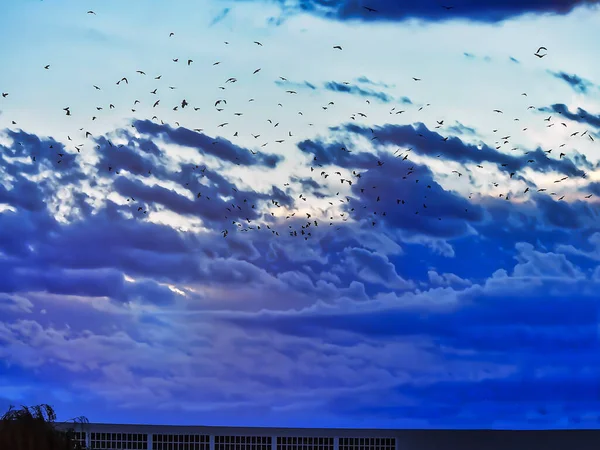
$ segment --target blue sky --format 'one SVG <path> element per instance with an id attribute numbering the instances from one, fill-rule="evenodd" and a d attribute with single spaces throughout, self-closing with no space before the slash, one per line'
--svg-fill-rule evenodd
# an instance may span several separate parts
<path id="1" fill-rule="evenodd" d="M 7 0 L 0 17 L 0 92 L 0 150 L 0 405 L 51 403 L 63 419 L 81 415 L 98 422 L 352 427 L 591 428 L 600 425 L 600 348 L 599 344 L 600 234 L 599 215 L 600 65 L 596 59 L 600 13 L 594 1 L 456 1 L 449 10 L 430 0 L 416 3 L 298 0 L 277 1 Z M 533 55 L 540 46 L 548 48 L 541 59 Z"/>

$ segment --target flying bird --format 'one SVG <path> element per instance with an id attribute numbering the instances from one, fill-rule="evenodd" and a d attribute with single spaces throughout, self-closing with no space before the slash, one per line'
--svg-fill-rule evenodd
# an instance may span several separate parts
<path id="1" fill-rule="evenodd" d="M 546 53 L 540 53 L 542 50 L 547 52 L 547 48 L 542 46 L 543 47 L 539 47 L 537 51 L 533 54 L 539 58 L 542 58 L 548 54 Z"/>

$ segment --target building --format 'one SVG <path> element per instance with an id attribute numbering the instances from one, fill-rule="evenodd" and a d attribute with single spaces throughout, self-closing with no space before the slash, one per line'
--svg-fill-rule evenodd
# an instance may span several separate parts
<path id="1" fill-rule="evenodd" d="M 87 424 L 58 424 L 58 428 L 65 430 L 69 428 L 74 429 L 78 440 L 94 450 L 110 450 L 114 449 L 133 450 L 454 450 L 482 449 L 491 450 L 570 449 L 577 450 L 598 449 L 600 444 L 600 430 L 553 430 L 541 431 L 481 430 L 416 430 L 394 429 L 339 429 L 317 428 L 260 428 L 189 426 L 110 424 L 91 423 Z"/>

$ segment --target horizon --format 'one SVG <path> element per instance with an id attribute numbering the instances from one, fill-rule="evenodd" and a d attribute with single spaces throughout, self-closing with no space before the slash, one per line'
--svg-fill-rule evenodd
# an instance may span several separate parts
<path id="1" fill-rule="evenodd" d="M 142 423 L 315 428 L 550 430 L 597 429 L 600 425 L 600 152 L 600 64 L 594 60 L 600 29 L 599 1 L 458 0 L 447 6 L 431 1 L 401 5 L 392 1 L 320 0 L 30 1 L 6 0 L 0 20 L 0 60 L 7 69 L 0 72 L 0 407 L 49 403 L 61 419 L 83 415 L 93 423 Z"/>

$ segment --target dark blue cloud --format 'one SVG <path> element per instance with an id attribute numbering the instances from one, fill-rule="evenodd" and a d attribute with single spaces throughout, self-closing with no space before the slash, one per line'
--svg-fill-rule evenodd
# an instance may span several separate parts
<path id="1" fill-rule="evenodd" d="M 495 163 L 500 171 L 507 172 L 517 172 L 527 167 L 540 172 L 556 171 L 565 175 L 583 177 L 584 171 L 579 168 L 570 160 L 565 158 L 561 159 L 550 158 L 540 147 L 526 155 L 515 156 L 501 152 L 484 144 L 480 149 L 474 145 L 464 143 L 459 137 L 448 137 L 447 141 L 442 140 L 447 137 L 430 130 L 424 124 L 420 123 L 416 126 L 406 125 L 387 125 L 371 129 L 352 124 L 346 125 L 345 130 L 371 138 L 376 135 L 378 144 L 385 144 L 399 146 L 410 146 L 414 152 L 431 157 L 437 157 L 458 162 L 480 164 L 486 162 Z"/>
<path id="2" fill-rule="evenodd" d="M 13 146 L 0 146 L 0 150 L 5 158 L 4 168 L 10 175 L 17 176 L 38 174 L 45 170 L 51 170 L 57 174 L 63 183 L 73 183 L 85 179 L 85 175 L 79 170 L 78 153 L 75 149 L 67 149 L 64 144 L 56 141 L 52 138 L 44 138 L 23 131 L 5 130 L 6 136 L 13 142 Z M 29 158 L 30 164 L 17 163 L 11 158 Z"/>
<path id="3" fill-rule="evenodd" d="M 590 89 L 595 85 L 589 81 L 582 78 L 574 74 L 568 74 L 564 72 L 550 72 L 553 76 L 566 82 L 571 88 L 577 92 L 582 93 L 588 93 Z"/>
<path id="4" fill-rule="evenodd" d="M 211 154 L 212 139 L 191 131 L 138 122 L 139 138 L 121 129 L 117 134 L 122 146 L 97 137 L 96 188 L 102 189 L 100 201 L 79 183 L 85 178 L 76 156 L 64 170 L 55 169 L 52 154 L 36 166 L 16 158 L 58 143 L 26 134 L 17 135 L 26 146 L 6 145 L 0 166 L 12 176 L 0 191 L 0 202 L 11 206 L 0 214 L 0 306 L 18 304 L 19 296 L 30 296 L 35 313 L 1 312 L 3 332 L 0 350 L 16 368 L 22 363 L 15 348 L 26 348 L 42 361 L 39 370 L 48 375 L 45 384 L 64 412 L 60 389 L 78 399 L 92 395 L 96 403 L 87 416 L 108 417 L 109 391 L 120 393 L 129 370 L 136 380 L 152 379 L 164 384 L 164 400 L 171 403 L 228 402 L 227 398 L 201 398 L 199 392 L 230 392 L 232 384 L 241 388 L 235 399 L 254 405 L 255 421 L 292 421 L 293 415 L 271 409 L 275 404 L 301 408 L 308 425 L 334 414 L 340 423 L 360 416 L 374 426 L 399 426 L 398 413 L 423 426 L 524 424 L 533 416 L 537 426 L 571 420 L 570 424 L 587 424 L 599 405 L 588 394 L 597 376 L 597 261 L 570 253 L 551 253 L 556 244 L 590 249 L 590 237 L 598 227 L 597 203 L 577 200 L 561 201 L 539 192 L 517 203 L 494 198 L 468 199 L 442 185 L 443 177 L 422 164 L 396 157 L 381 145 L 413 146 L 413 152 L 460 163 L 492 162 L 499 171 L 523 167 L 522 156 L 503 155 L 490 147 L 476 148 L 455 137 L 447 140 L 422 125 L 402 127 L 339 127 L 331 140 L 305 140 L 297 145 L 307 158 L 307 166 L 297 165 L 288 186 L 271 186 L 266 193 L 238 187 L 226 172 L 204 167 L 200 151 L 197 161 L 181 164 L 171 159 L 163 144 L 187 145 Z M 150 221 L 136 210 L 140 207 L 152 214 L 158 212 L 200 220 L 204 231 L 184 231 Z M 168 388 L 173 373 L 206 366 L 220 375 L 218 381 L 202 378 L 203 390 L 178 380 L 176 388 Z M 222 139 L 220 168 L 236 163 L 272 167 L 262 159 L 243 160 L 244 150 Z M 320 225 L 308 227 L 304 212 L 291 216 L 296 207 L 313 207 L 297 197 L 300 190 L 307 198 L 322 195 L 334 204 L 328 209 L 311 211 Z M 590 163 L 574 158 L 553 163 L 543 160 L 538 170 L 578 174 L 577 165 Z M 10 382 L 39 386 L 40 378 L 4 371 Z M 248 349 L 259 367 L 270 367 L 268 375 L 239 364 Z M 354 145 L 357 136 L 378 137 L 374 147 Z M 307 407 L 294 396 L 320 390 Z M 136 314 L 110 314 L 107 304 L 114 308 L 132 307 Z M 312 232 L 311 240 L 288 236 L 288 230 Z M 62 208 L 80 211 L 56 215 L 57 197 Z M 96 385 L 92 393 L 71 386 Z M 43 175 L 41 182 L 33 183 L 26 175 Z M 65 309 L 53 298 L 68 296 Z M 72 332 L 57 328 L 56 323 L 69 323 Z M 60 363 L 82 352 L 80 361 Z M 37 399 L 40 393 L 32 389 L 26 399 Z M 91 358 L 102 368 L 88 369 Z M 226 239 L 219 234 L 225 228 L 231 231 Z M 145 417 L 139 406 L 132 414 Z M 289 371 L 288 358 L 298 370 Z"/>
<path id="5" fill-rule="evenodd" d="M 595 115 L 589 112 L 582 108 L 577 108 L 577 112 L 571 112 L 568 107 L 564 104 L 554 104 L 550 106 L 538 108 L 539 111 L 550 112 L 554 112 L 562 115 L 570 120 L 584 124 L 587 124 L 600 129 L 600 115 Z"/>
<path id="6" fill-rule="evenodd" d="M 589 183 L 585 188 L 586 191 L 591 193 L 599 197 L 600 197 L 600 182 L 591 182 L 593 183 Z"/>
<path id="7" fill-rule="evenodd" d="M 299 88 L 308 88 L 312 90 L 316 90 L 317 88 L 315 85 L 307 81 L 301 82 L 297 82 L 286 80 L 276 80 L 275 83 L 276 84 L 280 86 L 285 87 L 290 90 L 291 90 Z"/>
<path id="8" fill-rule="evenodd" d="M 432 173 L 428 167 L 400 161 L 399 159 L 384 155 L 379 159 L 385 164 L 380 167 L 376 165 L 363 172 L 360 181 L 352 186 L 352 192 L 358 202 L 351 202 L 346 207 L 346 212 L 355 207 L 353 216 L 365 221 L 368 225 L 383 224 L 391 229 L 406 230 L 413 233 L 443 238 L 460 236 L 468 232 L 468 223 L 480 221 L 483 217 L 483 209 L 461 196 L 446 190 L 435 181 Z"/>
<path id="9" fill-rule="evenodd" d="M 195 148 L 201 153 L 208 154 L 235 164 L 250 166 L 259 165 L 273 168 L 283 159 L 280 155 L 265 154 L 261 152 L 257 155 L 252 155 L 249 150 L 240 147 L 223 138 L 219 137 L 213 139 L 201 133 L 190 130 L 182 127 L 174 129 L 168 125 L 160 125 L 148 120 L 136 120 L 133 124 L 140 133 L 164 139 L 171 143 L 184 146 Z"/>
<path id="10" fill-rule="evenodd" d="M 511 280 L 498 279 L 506 284 L 497 293 L 478 286 L 457 292 L 450 289 L 439 289 L 418 295 L 407 294 L 406 298 L 376 310 L 359 308 L 355 311 L 315 312 L 264 313 L 259 315 L 233 315 L 227 319 L 246 326 L 271 327 L 281 333 L 303 336 L 326 336 L 339 329 L 379 339 L 389 339 L 400 336 L 426 335 L 441 344 L 483 352 L 514 351 L 513 357 L 518 353 L 545 353 L 582 351 L 586 353 L 593 350 L 596 342 L 595 315 L 598 305 L 591 291 L 586 297 L 578 294 L 575 300 L 566 295 L 560 297 L 548 295 L 553 285 L 541 286 L 545 292 L 524 297 L 523 292 L 517 293 L 523 285 L 511 285 Z M 561 335 L 560 331 L 572 327 L 579 327 L 577 332 Z M 448 300 L 448 307 L 436 302 L 436 297 Z M 505 353 L 502 357 L 508 363 L 511 355 Z M 511 299 L 510 294 L 520 297 Z M 452 320 L 447 319 L 451 311 Z"/>
<path id="11" fill-rule="evenodd" d="M 385 21 L 400 21 L 415 18 L 430 21 L 441 21 L 455 19 L 461 19 L 482 22 L 497 22 L 530 13 L 541 14 L 566 14 L 581 5 L 595 5 L 597 0 L 567 0 L 563 1 L 541 0 L 530 0 L 525 2 L 514 0 L 505 1 L 499 0 L 480 2 L 476 0 L 461 0 L 453 2 L 449 5 L 451 9 L 444 8 L 441 3 L 430 0 L 410 4 L 391 2 L 387 0 L 372 0 L 366 3 L 350 0 L 299 0 L 293 4 L 285 3 L 287 8 L 295 7 L 304 12 L 308 12 L 342 20 Z M 365 6 L 377 10 L 372 12 L 365 9 Z"/>
<path id="12" fill-rule="evenodd" d="M 317 173 L 325 172 L 330 173 L 331 169 L 326 167 L 333 165 L 342 167 L 348 170 L 359 170 L 360 178 L 352 174 L 345 176 L 351 181 L 352 201 L 344 203 L 344 210 L 352 217 L 361 221 L 367 226 L 378 224 L 397 230 L 405 230 L 414 233 L 438 237 L 452 237 L 467 233 L 469 221 L 478 221 L 482 219 L 482 209 L 461 196 L 445 190 L 435 181 L 429 168 L 409 161 L 404 161 L 389 154 L 351 153 L 341 150 L 341 144 L 325 144 L 313 141 L 303 141 L 298 145 L 301 150 L 312 155 L 314 165 L 320 164 L 325 167 L 317 169 Z"/>
<path id="13" fill-rule="evenodd" d="M 230 8 L 225 8 L 220 12 L 211 20 L 210 25 L 211 26 L 212 26 L 222 21 L 226 18 L 230 11 Z"/>
<path id="14" fill-rule="evenodd" d="M 338 92 L 342 92 L 357 95 L 363 97 L 371 98 L 375 98 L 385 103 L 388 103 L 394 99 L 391 96 L 383 92 L 376 91 L 369 89 L 362 88 L 358 86 L 349 84 L 345 84 L 332 81 L 325 83 L 325 88 L 331 91 Z"/>
<path id="15" fill-rule="evenodd" d="M 463 55 L 468 59 L 477 59 L 482 60 L 487 62 L 491 61 L 491 57 L 487 56 L 482 56 L 476 55 L 472 53 L 466 52 L 464 52 Z"/>
<path id="16" fill-rule="evenodd" d="M 447 128 L 451 131 L 457 134 L 470 135 L 474 136 L 478 134 L 477 133 L 475 129 L 471 127 L 465 125 L 459 122 Z"/>
<path id="17" fill-rule="evenodd" d="M 356 81 L 362 84 L 366 84 L 385 88 L 389 88 L 394 87 L 390 85 L 382 82 L 377 82 L 372 80 L 365 76 L 361 76 L 356 79 Z"/>

